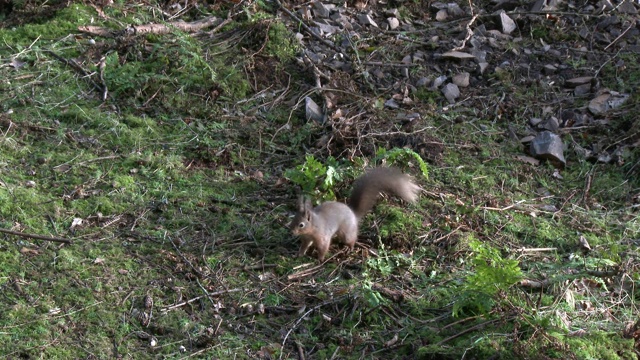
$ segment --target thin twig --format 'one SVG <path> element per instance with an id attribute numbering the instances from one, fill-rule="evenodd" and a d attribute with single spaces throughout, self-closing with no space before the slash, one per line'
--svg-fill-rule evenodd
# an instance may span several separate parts
<path id="1" fill-rule="evenodd" d="M 547 248 L 526 248 L 516 249 L 513 251 L 520 252 L 540 252 L 551 251 L 555 251 L 558 249 L 554 247 L 549 247 Z"/>
<path id="2" fill-rule="evenodd" d="M 502 208 L 488 207 L 481 207 L 481 209 L 486 210 L 501 211 L 505 211 L 517 206 L 525 202 L 525 200 L 520 200 L 515 203 L 508 206 Z"/>
<path id="3" fill-rule="evenodd" d="M 402 131 L 394 131 L 378 133 L 372 133 L 374 132 L 359 135 L 357 138 L 376 137 L 384 136 L 401 135 L 408 136 L 417 134 L 425 131 L 434 129 L 434 127 L 432 126 L 428 126 L 423 128 L 416 130 L 408 132 Z M 365 113 L 361 113 L 357 115 L 362 115 Z M 348 138 L 350 137 L 345 137 Z"/>
<path id="4" fill-rule="evenodd" d="M 29 238 L 48 241 L 55 242 L 65 243 L 68 244 L 72 244 L 72 241 L 64 238 L 52 237 L 34 234 L 30 234 L 4 229 L 0 229 L 0 232 L 25 238 Z"/>
<path id="5" fill-rule="evenodd" d="M 80 166 L 85 165 L 89 163 L 105 160 L 108 160 L 120 158 L 123 157 L 120 155 L 112 155 L 108 156 L 105 156 L 91 159 L 80 162 L 75 165 Z"/>
<path id="6" fill-rule="evenodd" d="M 75 61 L 66 59 L 49 49 L 45 49 L 44 51 L 52 56 L 61 62 L 75 70 L 77 72 L 89 81 L 98 92 L 102 95 L 106 94 L 106 90 L 99 84 L 94 81 L 91 77 L 92 74 L 87 71 Z"/>
<path id="7" fill-rule="evenodd" d="M 603 49 L 606 50 L 613 45 L 627 33 L 631 28 L 636 26 L 636 22 L 634 21 L 632 21 L 628 27 L 615 39 L 608 45 Z"/>
<path id="8" fill-rule="evenodd" d="M 447 342 L 463 335 L 470 332 L 484 327 L 497 322 L 499 321 L 497 319 L 493 319 L 473 326 L 460 332 L 440 341 L 435 345 L 439 346 Z"/>
<path id="9" fill-rule="evenodd" d="M 344 295 L 339 297 L 326 301 L 314 307 L 307 311 L 301 316 L 299 317 L 293 325 L 287 332 L 282 342 L 281 350 L 279 359 L 282 359 L 284 352 L 284 347 L 288 338 L 292 331 L 296 329 L 305 317 L 314 311 L 320 308 L 329 304 L 336 303 L 350 295 Z"/>
<path id="10" fill-rule="evenodd" d="M 363 65 L 369 66 L 373 66 L 394 67 L 410 67 L 421 66 L 418 64 L 412 63 L 408 64 L 402 63 L 392 63 L 377 61 L 371 61 L 367 62 L 362 62 Z"/>
<path id="11" fill-rule="evenodd" d="M 241 291 L 244 290 L 241 288 L 235 288 L 237 289 L 232 289 L 219 291 L 211 293 L 206 294 L 208 295 L 203 295 L 172 305 L 168 306 L 160 310 L 161 313 L 165 313 L 171 310 L 184 306 L 201 299 L 204 297 L 209 296 L 215 296 L 223 294 Z"/>
<path id="12" fill-rule="evenodd" d="M 472 17 L 472 19 L 466 24 L 467 34 L 461 45 L 452 49 L 455 51 L 458 51 L 464 49 L 468 40 L 473 36 L 473 30 L 471 29 L 471 25 L 475 22 L 478 17 L 478 13 Z M 472 10 L 473 12 L 473 7 Z"/>

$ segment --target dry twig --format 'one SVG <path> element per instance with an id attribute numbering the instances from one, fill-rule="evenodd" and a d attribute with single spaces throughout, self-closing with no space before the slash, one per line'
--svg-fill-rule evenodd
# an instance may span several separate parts
<path id="1" fill-rule="evenodd" d="M 206 294 L 207 295 L 201 295 L 191 299 L 172 305 L 166 307 L 160 310 L 160 312 L 164 314 L 171 310 L 184 306 L 201 299 L 204 297 L 221 295 L 223 294 L 242 291 L 244 289 L 240 288 L 234 288 L 236 289 L 223 290 Z"/>
<path id="2" fill-rule="evenodd" d="M 51 50 L 45 49 L 44 51 L 52 56 L 61 62 L 70 67 L 80 74 L 84 79 L 85 77 L 95 89 L 100 93 L 102 97 L 105 97 L 107 92 L 107 88 L 97 83 L 91 78 L 92 74 L 86 70 L 81 66 L 75 60 L 71 59 L 66 59 L 57 54 Z"/>
<path id="3" fill-rule="evenodd" d="M 72 241 L 64 238 L 52 237 L 34 234 L 29 234 L 21 232 L 4 229 L 0 229 L 0 233 L 4 233 L 12 235 L 19 236 L 24 238 L 28 238 L 48 241 L 53 242 L 58 242 L 63 243 L 70 244 L 73 242 Z"/>
<path id="4" fill-rule="evenodd" d="M 284 347 L 289 336 L 293 331 L 297 328 L 304 318 L 314 311 L 324 306 L 331 304 L 336 303 L 342 300 L 349 295 L 343 295 L 330 300 L 328 300 L 320 304 L 315 306 L 306 312 L 296 320 L 292 327 L 288 330 L 282 342 L 282 350 L 279 359 L 282 359 L 284 352 Z"/>

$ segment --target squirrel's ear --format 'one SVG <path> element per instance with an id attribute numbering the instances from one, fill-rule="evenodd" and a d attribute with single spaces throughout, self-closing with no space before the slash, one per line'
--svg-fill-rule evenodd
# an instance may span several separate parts
<path id="1" fill-rule="evenodd" d="M 297 206 L 298 212 L 304 212 L 305 208 L 304 197 L 301 195 L 300 195 L 297 200 Z"/>
<path id="2" fill-rule="evenodd" d="M 309 222 L 311 219 L 311 214 L 313 210 L 313 206 L 310 199 L 305 199 L 304 205 L 304 209 L 303 212 L 305 217 Z"/>

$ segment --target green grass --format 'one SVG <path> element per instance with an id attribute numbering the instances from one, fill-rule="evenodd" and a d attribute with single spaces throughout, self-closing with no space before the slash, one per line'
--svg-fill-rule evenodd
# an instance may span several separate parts
<path id="1" fill-rule="evenodd" d="M 76 28 L 92 23 L 118 30 L 123 25 L 166 21 L 156 1 L 144 6 L 118 1 L 104 8 L 106 19 L 78 1 L 36 22 L 0 29 L 0 37 L 9 47 L 0 48 L 0 58 L 25 61 L 23 68 L 0 67 L 0 204 L 0 226 L 4 229 L 71 239 L 70 245 L 4 234 L 0 239 L 0 354 L 12 358 L 77 358 L 92 357 L 177 358 L 188 356 L 207 358 L 294 358 L 303 350 L 307 358 L 490 358 L 524 358 L 631 359 L 636 355 L 633 340 L 621 337 L 626 325 L 637 321 L 637 240 L 640 224 L 632 197 L 640 187 L 633 174 L 637 151 L 630 149 L 622 166 L 589 163 L 567 149 L 568 165 L 558 180 L 551 165 L 532 166 L 514 159 L 523 146 L 505 139 L 506 120 L 523 132 L 527 117 L 538 112 L 539 99 L 557 90 L 538 84 L 520 88 L 523 75 L 516 68 L 481 78 L 493 91 L 480 96 L 482 104 L 498 104 L 504 92 L 510 103 L 497 118 L 492 107 L 472 103 L 443 111 L 440 92 L 417 89 L 412 106 L 423 115 L 414 129 L 429 127 L 429 132 L 412 133 L 406 149 L 378 133 L 399 128 L 394 110 L 367 108 L 383 95 L 355 76 L 342 75 L 327 86 L 336 88 L 336 106 L 350 113 L 325 126 L 305 122 L 303 112 L 291 106 L 315 83 L 314 75 L 294 61 L 300 50 L 289 22 L 273 17 L 274 10 L 258 1 L 212 37 L 177 32 L 133 37 L 126 41 L 97 37 L 95 47 Z M 368 165 L 395 164 L 410 172 L 425 189 L 417 206 L 384 199 L 363 222 L 358 246 L 348 255 L 332 247 L 329 261 L 319 268 L 313 257 L 294 258 L 298 245 L 287 229 L 300 186 L 316 200 L 333 197 L 343 202 L 354 180 Z M 44 50 L 76 62 L 89 72 L 99 71 L 98 60 L 105 56 L 104 81 L 110 92 L 106 102 L 88 79 Z M 621 78 L 610 64 L 602 68 L 603 80 L 624 90 L 640 73 L 627 54 L 628 77 Z M 205 4 L 184 14 L 188 21 L 232 11 L 219 4 Z M 622 112 L 617 134 L 633 130 L 633 116 Z M 442 151 L 427 164 L 423 145 L 440 143 Z M 552 42 L 557 30 L 535 27 L 531 34 Z M 386 55 L 400 51 L 381 37 L 374 42 Z M 520 286 L 519 280 L 548 281 L 544 289 Z M 578 238 L 583 235 L 593 249 L 586 256 L 579 248 Z M 425 76 L 425 67 L 411 68 L 412 76 Z M 572 138 L 585 146 L 592 133 Z M 597 274 L 616 269 L 620 271 L 609 277 Z"/>

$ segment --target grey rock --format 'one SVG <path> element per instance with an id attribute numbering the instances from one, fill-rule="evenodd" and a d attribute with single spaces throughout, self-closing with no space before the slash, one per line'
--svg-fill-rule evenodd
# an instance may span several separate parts
<path id="1" fill-rule="evenodd" d="M 543 131 L 534 138 L 530 145 L 530 151 L 533 156 L 538 159 L 548 160 L 558 167 L 563 167 L 567 164 L 563 154 L 564 148 L 564 144 L 559 136 L 549 131 Z"/>
<path id="2" fill-rule="evenodd" d="M 305 112 L 307 121 L 312 120 L 321 124 L 325 122 L 325 115 L 321 108 L 309 97 L 305 97 Z"/>
<path id="3" fill-rule="evenodd" d="M 444 75 L 437 77 L 432 83 L 431 86 L 432 89 L 436 89 L 438 88 L 446 81 L 447 77 Z"/>
<path id="4" fill-rule="evenodd" d="M 611 92 L 612 96 L 609 100 L 609 106 L 613 109 L 619 108 L 620 107 L 628 100 L 629 96 L 628 94 L 622 94 L 615 92 Z"/>
<path id="5" fill-rule="evenodd" d="M 540 12 L 545 4 L 546 2 L 546 0 L 536 0 L 536 1 L 530 9 L 530 11 L 535 12 Z"/>
<path id="6" fill-rule="evenodd" d="M 460 96 L 460 92 L 458 86 L 452 83 L 448 83 L 442 90 L 442 92 L 445 97 L 451 104 L 455 103 L 455 100 Z"/>
<path id="7" fill-rule="evenodd" d="M 474 35 L 479 36 L 485 36 L 486 34 L 486 26 L 483 24 L 481 24 L 479 25 L 473 29 L 473 31 Z"/>
<path id="8" fill-rule="evenodd" d="M 446 52 L 441 55 L 443 58 L 458 59 L 470 59 L 475 58 L 474 55 L 468 53 L 457 51 L 450 51 Z"/>
<path id="9" fill-rule="evenodd" d="M 623 0 L 623 1 L 618 7 L 618 11 L 621 13 L 634 15 L 638 13 L 638 9 L 633 4 L 632 0 Z"/>
<path id="10" fill-rule="evenodd" d="M 545 205 L 540 206 L 540 208 L 538 208 L 542 211 L 551 212 L 557 212 L 558 210 L 556 206 L 554 205 L 549 204 L 545 204 Z"/>
<path id="11" fill-rule="evenodd" d="M 476 36 L 471 37 L 468 42 L 468 46 L 469 44 L 473 50 L 476 50 L 481 48 L 482 44 L 483 43 L 479 40 L 478 35 L 475 34 L 475 31 L 474 34 Z"/>
<path id="12" fill-rule="evenodd" d="M 428 86 L 431 81 L 432 80 L 427 77 L 421 77 L 416 83 L 416 87 L 423 87 Z"/>
<path id="13" fill-rule="evenodd" d="M 613 159 L 612 155 L 606 152 L 601 152 L 603 153 L 598 154 L 597 158 L 598 162 L 605 163 L 611 163 Z"/>
<path id="14" fill-rule="evenodd" d="M 321 63 L 326 57 L 326 55 L 324 54 L 317 54 L 309 50 L 305 50 L 305 55 L 309 58 L 312 63 L 317 64 Z"/>
<path id="15" fill-rule="evenodd" d="M 358 14 L 357 17 L 358 20 L 361 25 L 368 25 L 376 27 L 378 27 L 377 23 L 375 22 L 369 14 Z"/>
<path id="16" fill-rule="evenodd" d="M 529 143 L 535 139 L 535 136 L 531 135 L 527 135 L 519 140 L 522 144 L 526 144 Z"/>
<path id="17" fill-rule="evenodd" d="M 588 39 L 591 33 L 590 30 L 586 27 L 581 27 L 581 28 L 578 34 L 582 39 Z"/>
<path id="18" fill-rule="evenodd" d="M 378 78 L 378 79 L 382 79 L 386 77 L 386 74 L 379 68 L 377 68 L 372 71 L 372 74 Z"/>
<path id="19" fill-rule="evenodd" d="M 559 128 L 559 122 L 557 118 L 553 116 L 550 116 L 545 122 L 541 124 L 541 128 L 552 132 L 556 132 Z"/>
<path id="20" fill-rule="evenodd" d="M 398 109 L 400 107 L 398 103 L 395 101 L 396 100 L 392 98 L 385 101 L 384 106 L 388 108 L 394 109 Z"/>
<path id="21" fill-rule="evenodd" d="M 446 8 L 448 15 L 454 18 L 459 18 L 465 16 L 465 13 L 460 7 L 457 3 L 448 3 Z"/>
<path id="22" fill-rule="evenodd" d="M 516 29 L 516 25 L 514 21 L 503 11 L 500 14 L 500 19 L 502 28 L 502 32 L 505 34 L 510 34 Z"/>
<path id="23" fill-rule="evenodd" d="M 561 52 L 558 50 L 554 49 L 550 49 L 549 52 L 550 55 L 560 58 L 563 56 Z"/>
<path id="24" fill-rule="evenodd" d="M 315 1 L 313 4 L 313 10 L 315 15 L 320 18 L 328 18 L 330 14 L 331 8 L 319 1 Z"/>
<path id="25" fill-rule="evenodd" d="M 590 94 L 591 90 L 591 84 L 589 83 L 587 84 L 580 85 L 575 87 L 574 92 L 574 96 L 578 97 L 582 97 L 587 95 Z"/>
<path id="26" fill-rule="evenodd" d="M 447 9 L 447 4 L 440 2 L 435 2 L 431 4 L 432 11 L 443 10 Z"/>
<path id="27" fill-rule="evenodd" d="M 422 117 L 420 113 L 415 112 L 413 113 L 400 113 L 396 115 L 396 120 L 405 121 L 412 121 L 421 119 Z"/>
<path id="28" fill-rule="evenodd" d="M 435 17 L 436 21 L 441 22 L 443 22 L 447 20 L 448 19 L 448 15 L 447 10 L 443 9 L 437 12 Z"/>
<path id="29" fill-rule="evenodd" d="M 478 69 L 480 73 L 480 74 L 484 74 L 489 65 L 489 63 L 487 62 L 481 62 L 479 63 L 478 64 Z"/>
<path id="30" fill-rule="evenodd" d="M 610 108 L 608 101 L 612 94 L 605 93 L 598 96 L 590 101 L 588 107 L 589 111 L 594 115 L 601 115 L 607 112 Z"/>
<path id="31" fill-rule="evenodd" d="M 390 30 L 394 30 L 398 28 L 400 24 L 398 19 L 395 17 L 390 17 L 386 19 Z"/>
<path id="32" fill-rule="evenodd" d="M 348 17 L 338 12 L 336 12 L 330 15 L 330 19 L 347 30 L 351 30 L 353 29 L 353 25 L 351 23 L 351 19 Z"/>
<path id="33" fill-rule="evenodd" d="M 414 63 L 419 62 L 421 62 L 425 61 L 426 54 L 423 52 L 418 50 L 414 53 L 413 54 L 413 61 Z"/>
<path id="34" fill-rule="evenodd" d="M 602 29 L 606 29 L 610 26 L 619 24 L 621 20 L 616 16 L 608 16 L 603 18 L 599 23 L 598 21 L 598 28 Z M 606 1 L 608 4 L 612 4 L 610 2 Z"/>
<path id="35" fill-rule="evenodd" d="M 330 36 L 340 31 L 340 29 L 336 26 L 324 23 L 324 22 L 315 21 L 313 22 L 320 31 L 320 36 Z"/>
<path id="36" fill-rule="evenodd" d="M 557 70 L 557 67 L 553 65 L 549 64 L 548 64 L 544 66 L 543 70 L 546 75 L 550 75 L 554 74 Z"/>
<path id="37" fill-rule="evenodd" d="M 586 76 L 582 77 L 579 77 L 570 79 L 565 81 L 565 86 L 570 87 L 574 87 L 585 84 L 590 84 L 590 83 L 593 78 L 592 76 Z"/>
<path id="38" fill-rule="evenodd" d="M 586 160 L 592 157 L 593 155 L 592 151 L 588 149 L 584 148 L 577 143 L 574 142 L 574 151 L 579 158 L 585 160 Z"/>
<path id="39" fill-rule="evenodd" d="M 459 74 L 457 74 L 452 78 L 452 82 L 459 87 L 463 87 L 464 88 L 469 86 L 470 80 L 470 74 L 467 72 L 463 72 Z"/>
<path id="40" fill-rule="evenodd" d="M 487 51 L 481 50 L 473 49 L 471 53 L 475 58 L 475 59 L 478 63 L 485 62 L 486 62 Z"/>
<path id="41" fill-rule="evenodd" d="M 398 9 L 396 8 L 391 8 L 393 9 L 389 9 L 385 10 L 384 14 L 389 17 L 396 17 L 396 18 L 400 17 L 400 14 Z"/>

